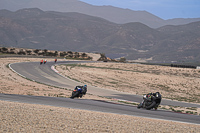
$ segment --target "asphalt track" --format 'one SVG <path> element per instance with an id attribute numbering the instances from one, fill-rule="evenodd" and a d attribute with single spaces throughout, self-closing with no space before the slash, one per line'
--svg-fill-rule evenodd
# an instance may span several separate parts
<path id="1" fill-rule="evenodd" d="M 81 109 L 113 113 L 131 115 L 136 116 L 153 118 L 160 119 L 176 121 L 191 123 L 200 124 L 200 116 L 195 115 L 191 115 L 179 113 L 169 112 L 171 111 L 157 110 L 158 111 L 153 110 L 137 109 L 137 106 L 132 106 L 120 104 L 116 104 L 110 103 L 103 101 L 91 100 L 81 99 L 59 98 L 52 97 L 32 96 L 16 95 L 4 94 L 0 94 L 0 99 L 8 101 L 14 101 L 26 103 L 41 104 L 54 106 Z M 40 65 L 39 62 L 29 62 L 25 63 L 19 63 L 11 64 L 10 66 L 13 70 L 29 79 L 42 83 L 46 84 L 65 88 L 72 89 L 77 85 L 81 85 L 82 84 L 72 80 L 64 77 L 60 75 L 51 69 L 51 66 L 55 64 L 54 62 L 48 62 L 45 64 Z M 97 95 L 124 100 L 138 102 L 142 102 L 142 96 L 132 95 L 125 93 L 109 90 L 91 86 L 88 86 L 88 93 Z M 172 101 L 163 99 L 161 104 L 166 105 L 180 106 L 187 107 L 200 107 L 200 104 L 194 104 Z M 71 63 L 71 64 L 84 62 L 82 61 L 66 61 L 62 62 L 55 63 L 60 64 Z"/>

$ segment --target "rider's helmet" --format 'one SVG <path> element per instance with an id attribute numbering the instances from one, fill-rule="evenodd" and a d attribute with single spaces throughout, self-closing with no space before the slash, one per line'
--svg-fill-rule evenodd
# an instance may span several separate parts
<path id="1" fill-rule="evenodd" d="M 87 85 L 84 85 L 83 88 L 83 94 L 86 94 L 87 90 Z"/>

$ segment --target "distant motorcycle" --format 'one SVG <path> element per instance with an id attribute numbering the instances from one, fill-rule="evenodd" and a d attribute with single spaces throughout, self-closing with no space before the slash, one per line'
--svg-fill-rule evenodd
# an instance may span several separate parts
<path id="1" fill-rule="evenodd" d="M 40 63 L 41 66 L 43 64 L 43 60 L 41 60 Z"/>
<path id="2" fill-rule="evenodd" d="M 146 95 L 143 96 L 143 100 L 137 107 L 138 109 L 143 108 L 147 109 L 148 110 L 155 108 L 156 111 L 161 102 L 162 97 L 160 93 L 158 92 L 155 93 L 150 93 Z"/>

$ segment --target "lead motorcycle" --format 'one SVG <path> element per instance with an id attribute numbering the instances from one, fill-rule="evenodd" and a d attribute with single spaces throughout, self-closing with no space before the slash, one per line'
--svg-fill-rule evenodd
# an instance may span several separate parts
<path id="1" fill-rule="evenodd" d="M 79 98 L 80 97 L 81 99 L 82 95 L 82 90 L 80 89 L 75 88 L 72 93 L 72 96 L 70 98 L 74 99 L 75 97 Z"/>
<path id="2" fill-rule="evenodd" d="M 156 93 L 144 95 L 143 97 L 143 101 L 137 106 L 138 109 L 143 108 L 147 109 L 148 110 L 153 109 L 153 107 L 156 111 L 161 102 L 162 97 L 160 93 L 158 92 L 156 92 Z"/>
<path id="3" fill-rule="evenodd" d="M 82 96 L 86 94 L 87 90 L 87 86 L 86 85 L 84 86 L 76 86 L 72 93 L 72 96 L 70 98 L 74 99 L 75 97 L 80 98 L 78 97 L 82 98 Z"/>

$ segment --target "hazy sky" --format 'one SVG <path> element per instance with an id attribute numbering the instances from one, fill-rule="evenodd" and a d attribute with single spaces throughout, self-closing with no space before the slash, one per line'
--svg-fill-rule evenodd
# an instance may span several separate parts
<path id="1" fill-rule="evenodd" d="M 116 7 L 132 9 L 133 10 L 144 10 L 149 12 L 163 19 L 180 18 L 200 18 L 200 0 L 79 0 L 93 5 L 111 5 Z"/>

